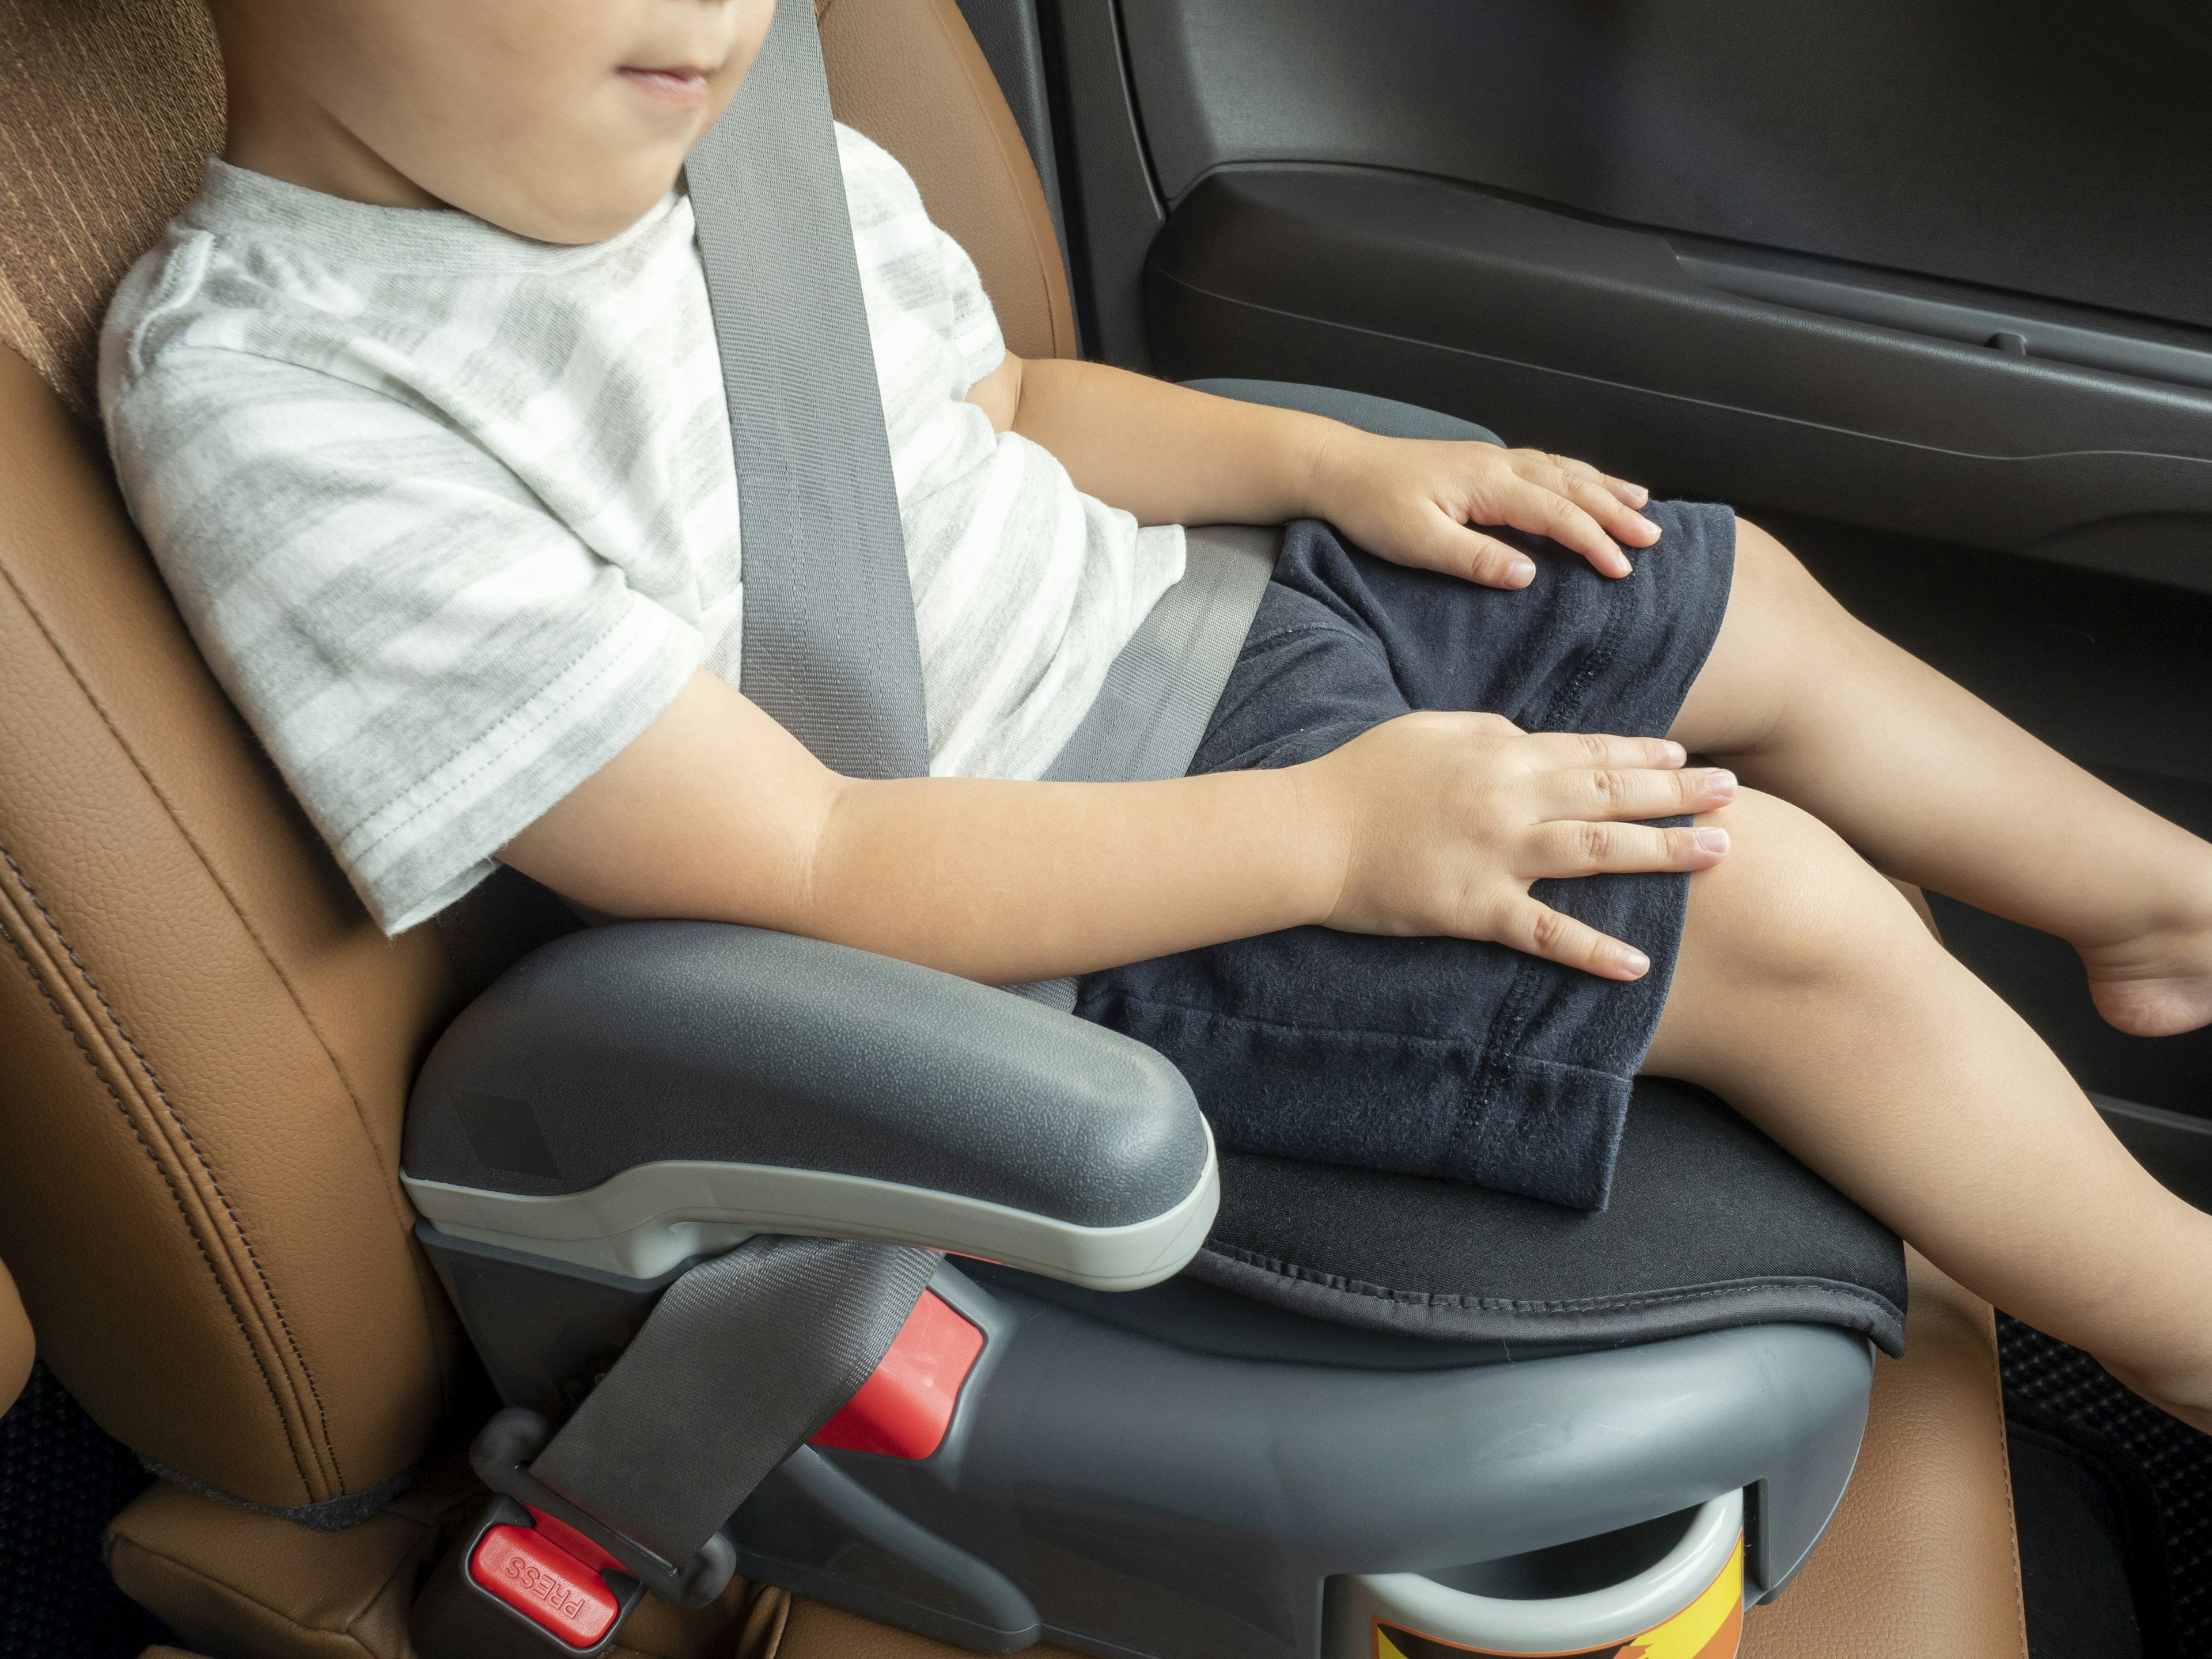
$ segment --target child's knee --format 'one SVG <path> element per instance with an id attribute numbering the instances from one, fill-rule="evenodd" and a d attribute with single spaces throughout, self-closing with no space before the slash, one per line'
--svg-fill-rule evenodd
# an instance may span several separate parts
<path id="1" fill-rule="evenodd" d="M 1832 994 L 1873 993 L 1911 974 L 1936 945 L 1920 917 L 1899 890 L 1824 823 L 1776 797 L 1747 790 L 1729 807 L 1699 817 L 1730 830 L 1732 848 L 1721 865 L 1692 877 L 1684 947 L 1707 973 L 1719 971 L 1738 982 L 1778 990 L 1796 988 Z"/>
<path id="2" fill-rule="evenodd" d="M 1795 554 L 1779 540 L 1754 524 L 1737 519 L 1734 587 L 1762 601 L 1761 608 L 1770 612 L 1832 599 Z"/>

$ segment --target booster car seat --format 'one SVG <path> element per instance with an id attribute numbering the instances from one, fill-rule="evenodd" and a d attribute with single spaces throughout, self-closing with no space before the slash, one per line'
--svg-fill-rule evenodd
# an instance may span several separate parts
<path id="1" fill-rule="evenodd" d="M 1097 1652 L 1315 1652 L 1328 1607 L 1420 1630 L 1422 1586 L 1377 1582 L 1426 1568 L 1438 1603 L 1583 1571 L 1594 1553 L 1657 1567 L 1748 1519 L 1753 1593 L 1778 1589 L 1820 1531 L 1856 1445 L 1874 1334 L 1894 1346 L 1904 1288 L 1893 1243 L 1707 1100 L 1662 1087 L 1641 1098 L 1616 1209 L 1594 1223 L 1437 1184 L 1223 1158 L 1224 1205 L 1197 1279 L 1121 1291 L 1188 1256 L 1209 1169 L 1202 1127 L 1172 1077 L 1099 1032 L 985 989 L 803 942 L 670 925 L 556 939 L 484 994 L 424 1075 L 407 1162 L 421 1182 L 507 1201 L 678 1158 L 823 1174 L 854 1233 L 950 1243 L 1019 1265 L 939 1273 L 937 1333 L 979 1351 L 929 1458 L 908 1410 L 857 1406 L 764 1485 L 730 1530 L 749 1573 L 1000 1651 L 1042 1624 Z M 446 1510 L 441 1474 L 415 1473 L 465 1368 L 398 1187 L 399 1103 L 421 1054 L 486 964 L 465 942 L 375 939 L 200 667 L 54 398 L 4 363 L 7 716 L 0 740 L 0 915 L 18 970 L 5 984 L 15 1139 L 0 1227 L 62 1376 L 99 1419 L 172 1478 L 117 1524 L 118 1576 L 188 1633 L 232 1651 L 403 1651 L 404 1608 Z M 185 11 L 18 6 L 9 16 L 26 50 L 187 117 L 161 178 L 143 132 L 121 136 L 37 72 L 9 85 L 9 137 L 58 145 L 76 171 L 20 155 L 48 193 L 15 210 L 0 325 L 83 412 L 86 331 L 115 272 L 188 191 L 214 109 L 205 39 Z M 517 1230 L 459 1220 L 433 1244 L 502 1394 L 557 1413 L 592 1382 L 685 1261 L 765 1222 L 756 1194 L 707 1223 L 672 1212 L 598 1261 L 516 1260 Z M 871 82 L 850 63 L 949 64 L 974 94 L 980 60 L 951 8 L 841 1 L 825 31 L 842 100 Z M 1033 178 L 1001 167 L 1001 194 L 1028 204 L 1030 275 L 1058 268 Z M 672 990 L 752 1008 L 749 1024 L 671 1024 Z M 944 1198 L 926 1225 L 859 1202 L 886 1186 Z M 648 1609 L 620 1638 L 675 1650 L 696 1627 Z M 255 1579 L 276 1555 L 325 1597 L 309 1611 Z M 1012 260 L 983 266 L 1003 312 L 1039 286 Z M 821 1121 L 826 1108 L 913 1139 L 855 1146 Z M 1017 350 L 1055 349 L 1065 290 L 1045 282 L 1042 339 L 1007 331 Z M 673 1463 L 700 1425 L 676 1414 L 641 1427 Z M 801 1606 L 783 1643 L 853 1627 Z M 106 245 L 61 237 L 57 206 L 106 232 Z M 638 1139 L 585 1148 L 613 1106 Z M 988 100 L 982 127 L 1003 161 L 1012 122 Z M 896 149 L 896 119 L 847 112 Z M 750 1096 L 744 1140 L 714 1140 Z M 585 1060 L 613 1063 L 616 1087 L 593 1086 Z M 950 1041 L 963 1070 L 921 1056 Z M 938 194 L 932 210 L 978 246 Z"/>

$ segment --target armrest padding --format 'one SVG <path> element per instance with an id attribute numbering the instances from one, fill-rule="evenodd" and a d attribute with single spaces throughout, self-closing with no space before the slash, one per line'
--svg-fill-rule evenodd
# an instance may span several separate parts
<path id="1" fill-rule="evenodd" d="M 1091 1229 L 1146 1222 L 1188 1200 L 1210 1167 L 1210 1141 L 1188 1084 L 1164 1057 L 1123 1036 L 984 985 L 846 947 L 732 925 L 664 921 L 607 926 L 554 941 L 510 969 L 453 1023 L 434 1050 L 413 1093 L 403 1158 L 410 1179 L 534 1197 L 584 1192 L 641 1164 L 710 1160 L 855 1176 L 951 1194 Z"/>

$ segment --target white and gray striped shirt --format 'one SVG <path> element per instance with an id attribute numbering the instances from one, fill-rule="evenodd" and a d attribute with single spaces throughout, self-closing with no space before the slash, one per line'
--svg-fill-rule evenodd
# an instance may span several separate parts
<path id="1" fill-rule="evenodd" d="M 202 190 L 128 276 L 107 313 L 100 373 L 103 416 L 125 497 L 201 647 L 382 926 L 396 933 L 434 915 L 490 872 L 492 854 L 651 724 L 700 665 L 737 684 L 743 596 L 738 501 L 719 360 L 687 200 L 672 196 L 619 237 L 578 248 L 530 242 L 457 211 L 387 209 L 351 203 L 211 161 Z M 1081 720 L 1115 655 L 1182 568 L 1182 538 L 1083 496 L 1049 453 L 991 425 L 964 394 L 1002 360 L 1003 341 L 971 262 L 931 222 L 905 170 L 870 140 L 837 132 L 917 605 L 933 773 L 1017 778 L 1039 776 Z"/>

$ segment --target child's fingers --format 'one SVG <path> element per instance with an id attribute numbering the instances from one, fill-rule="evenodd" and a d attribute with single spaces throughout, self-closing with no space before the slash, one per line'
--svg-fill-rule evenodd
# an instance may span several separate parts
<path id="1" fill-rule="evenodd" d="M 1515 474 L 1501 489 L 1495 509 L 1500 520 L 1514 528 L 1544 535 L 1584 557 L 1601 574 L 1617 577 L 1628 575 L 1633 568 L 1626 555 L 1588 511 L 1564 495 Z"/>
<path id="2" fill-rule="evenodd" d="M 1557 771 L 1632 768 L 1670 770 L 1684 766 L 1687 757 L 1681 744 L 1668 738 L 1599 733 L 1553 732 L 1533 734 L 1527 747 L 1527 757 L 1533 770 Z"/>
<path id="3" fill-rule="evenodd" d="M 1509 590 L 1524 588 L 1534 579 L 1535 564 L 1526 554 L 1495 538 L 1455 524 L 1444 562 L 1437 568 L 1476 584 Z"/>
<path id="4" fill-rule="evenodd" d="M 1603 977 L 1620 981 L 1634 981 L 1650 970 L 1650 961 L 1643 952 L 1524 896 L 1515 900 L 1500 919 L 1495 939 L 1511 948 Z"/>
<path id="5" fill-rule="evenodd" d="M 1541 452 L 1526 451 L 1516 453 L 1535 457 L 1551 463 L 1565 473 L 1579 480 L 1596 483 L 1617 501 L 1632 508 L 1640 508 L 1648 504 L 1650 494 L 1644 487 L 1604 474 L 1589 464 L 1573 458 Z"/>
<path id="6" fill-rule="evenodd" d="M 1568 820 L 1534 825 L 1523 843 L 1518 873 L 1530 879 L 1577 878 L 1607 873 L 1683 872 L 1709 868 L 1726 856 L 1729 844 L 1727 831 L 1716 828 L 1661 828 L 1638 823 Z"/>
<path id="7" fill-rule="evenodd" d="M 1555 492 L 1583 507 L 1613 541 L 1630 546 L 1646 547 L 1658 540 L 1661 533 L 1657 526 L 1633 510 L 1634 505 L 1625 501 L 1609 485 L 1613 483 L 1586 463 L 1542 452 L 1515 451 L 1509 460 L 1517 474 L 1527 481 Z"/>
<path id="8" fill-rule="evenodd" d="M 1533 779 L 1540 809 L 1554 819 L 1638 820 L 1697 813 L 1723 805 L 1736 793 L 1735 775 L 1721 769 L 1666 769 L 1637 767 L 1610 767 L 1590 769 L 1563 769 L 1543 773 Z"/>

